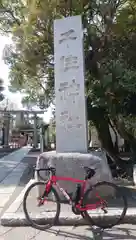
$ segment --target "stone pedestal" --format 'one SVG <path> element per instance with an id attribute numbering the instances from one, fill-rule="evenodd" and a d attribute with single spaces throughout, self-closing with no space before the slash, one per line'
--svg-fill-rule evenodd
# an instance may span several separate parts
<path id="1" fill-rule="evenodd" d="M 106 181 L 111 182 L 112 178 L 111 174 L 107 161 L 105 153 L 101 151 L 102 152 L 96 152 L 96 151 L 85 154 L 79 153 L 56 153 L 56 151 L 52 151 L 48 152 L 45 152 L 40 155 L 37 160 L 37 167 L 42 168 L 46 167 L 47 166 L 54 166 L 56 169 L 56 174 L 59 176 L 71 177 L 80 179 L 84 179 L 85 173 L 83 166 L 89 166 L 87 167 L 97 168 L 95 176 L 91 179 L 88 183 L 93 185 L 94 184 L 101 181 Z M 62 187 L 68 191 L 68 193 L 72 193 L 75 189 L 76 184 L 75 184 L 71 182 L 65 182 L 61 181 L 60 184 Z M 47 179 L 47 173 L 42 172 L 41 175 L 44 179 Z M 40 180 L 37 175 L 35 180 Z M 61 193 L 59 191 L 60 198 L 62 199 Z"/>

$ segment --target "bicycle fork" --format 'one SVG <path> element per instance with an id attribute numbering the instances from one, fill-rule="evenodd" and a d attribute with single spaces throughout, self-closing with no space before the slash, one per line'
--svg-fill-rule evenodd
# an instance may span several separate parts
<path id="1" fill-rule="evenodd" d="M 96 195 L 100 200 L 101 205 L 102 203 L 101 211 L 102 209 L 104 213 L 107 214 L 109 212 L 105 209 L 107 206 L 107 202 L 105 200 L 101 199 L 101 198 L 97 193 Z"/>
<path id="2" fill-rule="evenodd" d="M 98 207 L 102 208 L 100 209 L 104 211 L 103 212 L 106 214 L 109 212 L 106 210 L 107 204 L 107 202 L 100 197 L 99 194 L 96 193 L 96 196 L 99 200 L 99 202 L 94 204 L 92 204 L 91 203 L 90 208 L 93 209 L 93 205 L 94 205 L 94 209 L 98 208 Z M 88 205 L 88 207 L 89 207 L 89 206 Z"/>
<path id="3" fill-rule="evenodd" d="M 45 189 L 42 196 L 37 199 L 39 200 L 38 205 L 39 207 L 44 204 L 45 200 L 46 200 L 45 197 L 47 197 L 51 190 L 51 181 L 49 181 L 46 185 Z"/>

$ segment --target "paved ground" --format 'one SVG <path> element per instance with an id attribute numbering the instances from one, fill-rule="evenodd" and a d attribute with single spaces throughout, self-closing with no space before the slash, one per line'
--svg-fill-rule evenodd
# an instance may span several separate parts
<path id="1" fill-rule="evenodd" d="M 41 231 L 28 227 L 14 227 L 16 228 L 8 227 L 4 227 L 0 226 L 0 240 L 13 240 L 11 239 L 18 240 L 41 240 L 45 239 L 50 240 L 100 240 L 117 240 L 115 239 L 122 240 L 132 240 L 136 239 L 136 225 L 129 224 L 125 224 L 113 228 L 109 230 L 104 230 L 106 231 L 102 232 L 97 228 L 95 229 L 88 226 L 64 226 L 54 227 L 51 229 L 45 232 Z M 27 182 L 31 179 L 32 175 L 31 167 L 32 167 L 35 163 L 37 157 L 33 152 L 23 159 L 23 163 L 26 163 L 30 165 L 30 168 L 25 171 L 20 181 L 20 183 L 14 192 L 14 193 L 11 198 L 10 203 L 15 200 L 15 199 L 19 194 L 24 187 Z M 126 194 L 130 196 L 132 195 L 135 197 L 135 190 L 131 192 L 126 189 Z M 135 207 L 136 203 L 135 205 L 134 200 L 132 204 L 131 202 L 131 206 Z M 21 211 L 21 206 L 20 209 Z"/>
<path id="2" fill-rule="evenodd" d="M 29 148 L 22 148 L 9 154 L 6 154 L 6 156 L 3 152 L 4 156 L 2 158 L 0 154 L 0 183 L 3 184 L 3 180 L 5 180 L 13 170 L 17 168 L 17 167 L 25 156 L 29 151 Z M 7 181 L 7 185 L 11 185 L 14 181 L 13 180 L 8 183 Z"/>
<path id="3" fill-rule="evenodd" d="M 0 217 L 11 202 L 13 199 L 14 201 L 13 196 L 17 186 L 19 185 L 20 179 L 22 175 L 26 169 L 27 165 L 26 164 L 21 162 L 22 160 L 29 151 L 29 149 L 27 148 L 23 148 L 8 154 L 4 153 L 1 153 L 0 156 Z M 27 182 L 24 183 L 24 184 L 25 185 Z"/>
<path id="4" fill-rule="evenodd" d="M 100 229 L 96 228 L 92 228 L 89 226 L 79 226 L 59 227 L 53 227 L 49 230 L 45 232 L 41 231 L 28 227 L 12 228 L 0 227 L 0 240 L 29 240 L 45 240 L 43 239 L 52 240 L 118 240 L 126 240 L 135 240 L 136 238 L 136 225 L 134 225 L 128 224 L 130 225 L 123 224 L 125 225 L 120 225 L 108 230 L 102 231 Z"/>

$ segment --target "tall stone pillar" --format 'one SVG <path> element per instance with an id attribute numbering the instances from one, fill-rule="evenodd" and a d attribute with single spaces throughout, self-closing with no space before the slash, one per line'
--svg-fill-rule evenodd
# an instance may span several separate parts
<path id="1" fill-rule="evenodd" d="M 22 112 L 20 112 L 16 114 L 16 126 L 18 127 L 19 126 L 24 125 L 24 113 Z"/>
<path id="2" fill-rule="evenodd" d="M 45 147 L 49 146 L 48 145 L 48 130 L 47 128 L 44 135 L 45 141 Z"/>
<path id="3" fill-rule="evenodd" d="M 44 137 L 43 135 L 44 139 L 44 144 L 46 148 L 48 147 L 49 139 L 49 125 L 48 124 L 44 124 L 44 135 L 43 133 Z"/>
<path id="4" fill-rule="evenodd" d="M 3 125 L 4 129 L 4 146 L 7 147 L 8 147 L 9 143 L 9 135 L 10 121 L 10 114 L 8 113 L 4 113 L 4 127 Z"/>
<path id="5" fill-rule="evenodd" d="M 40 148 L 41 152 L 44 152 L 45 139 L 44 138 L 44 126 L 41 126 L 40 131 Z"/>
<path id="6" fill-rule="evenodd" d="M 34 115 L 34 139 L 33 140 L 34 148 L 37 148 L 38 144 L 38 140 L 37 127 L 37 118 L 35 113 Z"/>

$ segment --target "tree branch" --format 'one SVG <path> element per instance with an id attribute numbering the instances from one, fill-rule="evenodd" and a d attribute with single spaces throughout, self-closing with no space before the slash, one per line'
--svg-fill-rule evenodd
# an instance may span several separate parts
<path id="1" fill-rule="evenodd" d="M 4 31 L 1 27 L 0 30 L 0 32 L 4 33 L 3 32 L 6 34 L 8 34 L 12 32 L 9 30 L 5 30 L 4 28 Z"/>
<path id="2" fill-rule="evenodd" d="M 11 14 L 10 15 L 14 21 L 15 22 L 20 26 L 21 25 L 21 21 L 20 23 L 19 19 L 16 18 L 13 12 L 14 11 L 12 11 L 9 9 L 8 9 L 1 4 L 0 5 L 0 9 L 1 7 L 0 12 L 5 13 Z"/>

